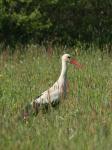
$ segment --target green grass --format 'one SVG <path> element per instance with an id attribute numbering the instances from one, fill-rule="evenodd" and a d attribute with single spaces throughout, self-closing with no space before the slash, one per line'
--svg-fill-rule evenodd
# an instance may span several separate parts
<path id="1" fill-rule="evenodd" d="M 45 90 L 56 81 L 59 75 L 61 67 L 60 56 L 53 54 L 53 57 L 49 56 L 43 52 L 36 52 L 41 50 L 36 49 L 32 50 L 28 50 L 25 54 L 16 53 L 12 56 L 1 55 L 0 62 L 0 130 L 0 150 L 16 150 L 14 149 L 23 150 L 75 150 L 110 150 L 112 146 L 112 58 L 105 54 L 101 54 L 99 51 L 95 52 L 80 52 L 76 57 L 79 62 L 84 65 L 83 70 L 77 70 L 71 65 L 68 66 L 68 76 L 69 86 L 66 100 L 62 100 L 62 102 L 57 109 L 50 109 L 49 113 L 44 114 L 40 111 L 37 117 L 32 117 L 25 123 L 24 121 L 17 119 L 22 107 L 28 102 L 29 102 L 38 95 Z M 75 49 L 69 52 L 75 56 Z"/>

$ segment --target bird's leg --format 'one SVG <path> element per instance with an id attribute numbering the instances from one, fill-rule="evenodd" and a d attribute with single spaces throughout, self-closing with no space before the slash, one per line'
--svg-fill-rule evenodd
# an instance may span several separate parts
<path id="1" fill-rule="evenodd" d="M 34 111 L 33 114 L 36 115 L 38 114 L 39 110 L 40 104 L 34 101 L 33 103 L 33 107 Z"/>

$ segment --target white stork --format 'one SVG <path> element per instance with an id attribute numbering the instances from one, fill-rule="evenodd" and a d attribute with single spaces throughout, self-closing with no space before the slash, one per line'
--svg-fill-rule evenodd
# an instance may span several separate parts
<path id="1" fill-rule="evenodd" d="M 64 98 L 66 95 L 66 87 L 67 83 L 66 85 L 67 79 L 67 63 L 73 64 L 78 68 L 82 67 L 81 66 L 74 58 L 73 60 L 69 54 L 64 54 L 62 57 L 62 66 L 61 73 L 57 81 L 54 83 L 52 87 L 48 88 L 49 89 L 45 91 L 39 96 L 34 100 L 33 100 L 30 105 L 33 109 L 34 107 L 35 112 L 38 113 L 38 110 L 41 105 L 51 104 L 52 105 L 59 103 L 59 102 L 63 95 Z M 27 116 L 28 115 L 28 106 L 26 110 L 27 110 L 26 112 L 25 110 L 24 116 Z"/>

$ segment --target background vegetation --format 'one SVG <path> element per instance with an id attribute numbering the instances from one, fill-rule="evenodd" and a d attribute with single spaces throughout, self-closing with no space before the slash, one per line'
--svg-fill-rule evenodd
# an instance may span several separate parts
<path id="1" fill-rule="evenodd" d="M 26 122 L 19 118 L 22 109 L 25 105 L 50 86 L 56 81 L 60 73 L 61 65 L 60 58 L 58 52 L 61 54 L 62 49 L 56 48 L 54 54 L 50 55 L 46 52 L 44 48 L 40 47 L 41 48 L 32 46 L 27 49 L 26 53 L 22 54 L 17 49 L 11 57 L 7 53 L 3 52 L 0 58 L 0 150 L 10 150 L 14 149 L 19 150 L 47 150 L 58 150 L 75 150 L 73 149 L 82 150 L 110 150 L 112 146 L 112 59 L 105 53 L 102 55 L 101 51 L 97 49 L 93 52 L 94 48 L 87 52 L 85 50 L 83 46 L 81 51 L 77 48 L 70 50 L 69 49 L 69 53 L 76 57 L 79 62 L 85 66 L 82 70 L 78 70 L 71 65 L 68 66 L 68 79 L 69 85 L 66 100 L 61 99 L 61 103 L 57 109 L 50 108 L 48 113 L 44 114 L 40 111 L 37 117 L 30 117 L 28 121 Z"/>
<path id="2" fill-rule="evenodd" d="M 25 44 L 31 42 L 40 44 L 44 44 L 48 42 L 52 45 L 57 43 L 62 45 L 67 45 L 71 46 L 77 43 L 77 41 L 83 42 L 89 44 L 93 43 L 97 44 L 100 48 L 104 48 L 104 50 L 107 45 L 110 52 L 112 48 L 111 46 L 112 40 L 112 0 L 55 0 L 39 0 L 41 1 L 35 0 L 0 0 L 0 43 L 6 46 L 8 45 L 15 46 L 15 44 Z"/>

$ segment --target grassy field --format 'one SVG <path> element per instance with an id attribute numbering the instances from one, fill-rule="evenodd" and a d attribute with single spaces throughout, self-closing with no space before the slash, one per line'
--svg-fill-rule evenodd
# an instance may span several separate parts
<path id="1" fill-rule="evenodd" d="M 45 90 L 56 81 L 60 73 L 61 65 L 60 56 L 62 53 L 57 54 L 53 54 L 52 56 L 46 54 L 43 50 L 35 48 L 31 50 L 29 49 L 25 54 L 21 54 L 17 51 L 11 57 L 6 53 L 1 54 L 0 61 L 0 150 L 68 150 L 108 150 L 112 149 L 112 58 L 105 53 L 101 54 L 98 50 L 95 52 L 81 52 L 74 50 L 70 51 L 69 53 L 76 57 L 79 62 L 84 65 L 83 69 L 81 70 L 76 69 L 71 65 L 68 66 L 68 78 L 69 86 L 67 94 L 67 98 L 60 103 L 59 108 L 55 109 L 50 108 L 49 112 L 44 114 L 40 111 L 37 117 L 32 117 L 26 122 L 18 118 L 22 107 L 28 102 L 29 102 L 38 95 Z"/>

